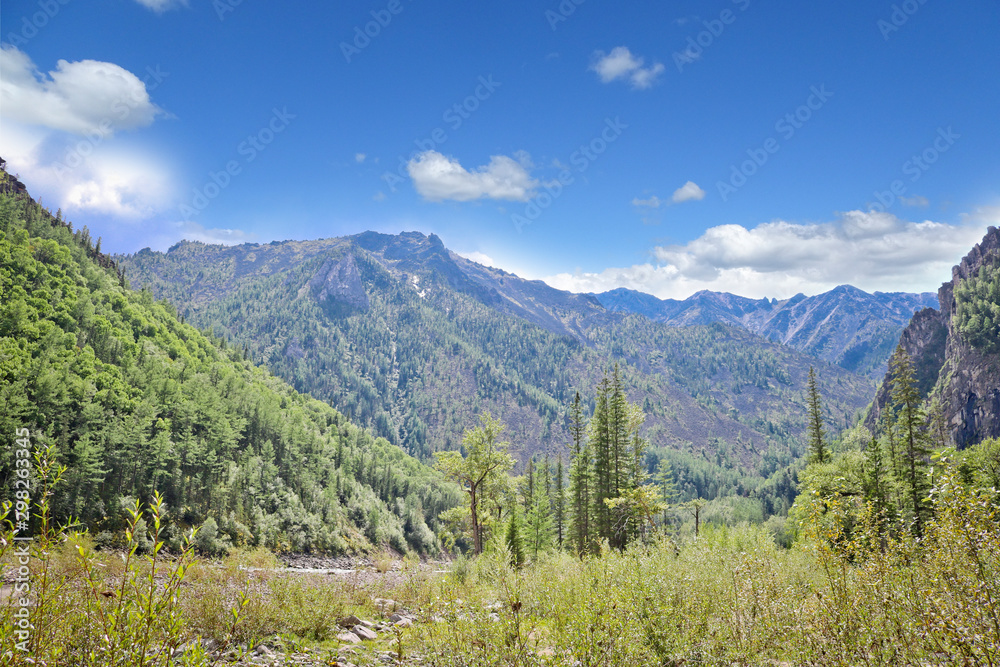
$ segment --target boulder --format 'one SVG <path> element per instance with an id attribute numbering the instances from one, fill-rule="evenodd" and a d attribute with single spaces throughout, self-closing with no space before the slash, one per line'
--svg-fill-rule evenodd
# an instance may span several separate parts
<path id="1" fill-rule="evenodd" d="M 338 634 L 336 638 L 340 642 L 352 644 L 360 644 L 362 640 L 358 635 L 353 632 L 348 631 Z"/>

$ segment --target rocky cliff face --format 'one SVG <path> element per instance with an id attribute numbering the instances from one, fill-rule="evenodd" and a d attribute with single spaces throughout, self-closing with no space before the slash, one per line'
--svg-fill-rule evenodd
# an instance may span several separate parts
<path id="1" fill-rule="evenodd" d="M 308 286 L 313 296 L 321 303 L 331 303 L 365 312 L 369 307 L 369 299 L 364 287 L 359 269 L 353 255 L 347 253 L 344 258 L 337 262 L 332 258 L 328 258 L 309 282 Z"/>
<path id="2" fill-rule="evenodd" d="M 921 394 L 939 405 L 952 441 L 961 448 L 974 444 L 986 438 L 1000 436 L 1000 355 L 983 352 L 970 345 L 957 330 L 955 319 L 958 307 L 955 292 L 960 282 L 974 276 L 985 263 L 1000 255 L 1000 229 L 991 226 L 985 237 L 952 271 L 952 280 L 942 285 L 938 292 L 939 310 L 928 308 L 916 314 L 901 336 L 900 344 L 912 358 Z M 866 419 L 866 425 L 872 430 L 890 401 L 889 390 L 890 378 L 887 374 Z"/>

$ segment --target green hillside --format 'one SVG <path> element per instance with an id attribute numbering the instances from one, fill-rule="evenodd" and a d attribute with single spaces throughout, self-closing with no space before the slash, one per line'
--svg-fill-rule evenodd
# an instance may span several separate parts
<path id="1" fill-rule="evenodd" d="M 168 303 L 156 301 L 149 292 L 126 290 L 113 262 L 93 246 L 86 229 L 76 232 L 24 195 L 4 186 L 0 206 L 0 432 L 13 434 L 17 428 L 30 428 L 35 447 L 54 445 L 59 461 L 68 468 L 55 504 L 58 517 L 77 517 L 95 533 L 120 529 L 124 518 L 123 501 L 162 492 L 170 509 L 171 535 L 212 518 L 219 525 L 219 540 L 301 551 L 343 552 L 387 544 L 399 550 L 436 551 L 436 516 L 457 502 L 457 490 L 434 472 L 383 439 L 357 427 L 329 405 L 298 392 L 245 359 L 241 350 L 185 324 Z M 13 449 L 0 450 L 1 501 L 12 493 Z"/>

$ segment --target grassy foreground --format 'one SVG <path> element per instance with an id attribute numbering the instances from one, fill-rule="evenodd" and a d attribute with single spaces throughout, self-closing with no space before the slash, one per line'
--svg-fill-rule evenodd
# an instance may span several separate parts
<path id="1" fill-rule="evenodd" d="M 85 665 L 339 664 L 502 665 L 799 665 L 1000 664 L 1000 531 L 995 492 L 971 490 L 943 474 L 934 496 L 936 514 L 922 537 L 878 534 L 876 522 L 854 527 L 850 536 L 834 520 L 829 499 L 816 502 L 816 529 L 791 550 L 779 549 L 763 529 L 751 526 L 706 529 L 700 534 L 580 559 L 564 553 L 552 553 L 519 570 L 508 566 L 508 554 L 497 550 L 472 561 L 458 560 L 445 575 L 405 560 L 401 575 L 380 577 L 290 575 L 270 569 L 277 563 L 267 552 L 237 552 L 221 563 L 199 560 L 191 550 L 166 557 L 155 541 L 161 507 L 140 512 L 153 536 L 143 548 L 144 535 L 131 534 L 133 551 L 126 554 L 93 553 L 89 538 L 45 525 L 31 543 L 28 563 L 30 591 L 24 601 L 7 585 L 0 606 L 0 664 Z M 377 623 L 378 639 L 344 648 L 337 622 L 351 614 Z M 16 586 L 21 547 L 8 530 L 0 547 L 7 581 Z M 388 615 L 401 609 L 413 618 L 395 625 Z"/>

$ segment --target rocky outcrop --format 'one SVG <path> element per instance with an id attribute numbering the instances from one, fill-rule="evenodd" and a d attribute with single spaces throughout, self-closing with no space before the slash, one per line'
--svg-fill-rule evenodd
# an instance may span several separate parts
<path id="1" fill-rule="evenodd" d="M 315 299 L 322 304 L 342 307 L 359 310 L 363 312 L 367 311 L 369 307 L 369 298 L 362 281 L 361 273 L 353 254 L 348 253 L 338 262 L 329 257 L 308 283 L 308 288 Z"/>
<path id="2" fill-rule="evenodd" d="M 985 237 L 952 271 L 952 280 L 942 285 L 938 292 L 939 310 L 926 309 L 916 314 L 901 336 L 900 345 L 912 358 L 921 395 L 938 404 L 953 443 L 961 449 L 990 437 L 1000 437 L 1000 355 L 984 352 L 971 346 L 957 330 L 954 322 L 958 306 L 954 291 L 960 282 L 976 274 L 985 263 L 1000 255 L 1000 230 L 991 226 Z M 866 419 L 866 425 L 872 430 L 890 401 L 889 390 L 890 378 L 887 374 Z"/>

